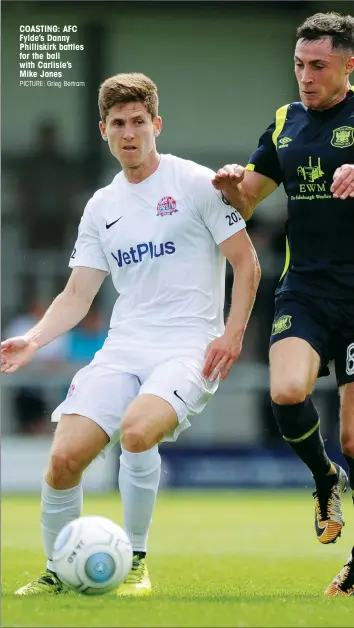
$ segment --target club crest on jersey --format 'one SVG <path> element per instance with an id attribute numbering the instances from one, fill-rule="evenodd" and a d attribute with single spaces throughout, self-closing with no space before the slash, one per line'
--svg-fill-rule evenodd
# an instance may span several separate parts
<path id="1" fill-rule="evenodd" d="M 272 335 L 276 335 L 282 333 L 290 328 L 292 323 L 291 322 L 292 316 L 290 315 L 282 315 L 279 319 L 274 322 L 272 331 Z"/>
<path id="2" fill-rule="evenodd" d="M 344 148 L 351 147 L 354 143 L 354 128 L 347 126 L 343 126 L 333 130 L 333 133 L 331 141 L 331 145 L 335 147 Z"/>
<path id="3" fill-rule="evenodd" d="M 173 198 L 169 196 L 164 196 L 166 197 L 161 198 L 157 205 L 157 216 L 161 216 L 170 215 L 177 212 L 178 211 L 176 207 L 176 202 Z"/>

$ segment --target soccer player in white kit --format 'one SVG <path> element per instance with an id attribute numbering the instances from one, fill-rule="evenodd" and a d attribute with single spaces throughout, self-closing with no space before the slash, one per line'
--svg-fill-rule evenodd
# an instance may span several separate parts
<path id="1" fill-rule="evenodd" d="M 11 373 L 30 361 L 36 350 L 77 325 L 86 314 L 105 277 L 110 273 L 119 296 L 113 310 L 108 337 L 90 364 L 80 370 L 73 379 L 66 398 L 53 413 L 52 420 L 59 421 L 54 437 L 48 465 L 43 482 L 41 501 L 41 525 L 45 551 L 48 559 L 47 572 L 15 593 L 22 595 L 63 592 L 65 588 L 53 571 L 51 557 L 55 538 L 63 526 L 80 515 L 83 501 L 81 479 L 83 471 L 103 450 L 121 440 L 119 486 L 123 504 L 125 529 L 131 540 L 134 553 L 133 569 L 127 580 L 117 591 L 117 595 L 148 595 L 152 591 L 145 559 L 147 539 L 159 483 L 161 462 L 157 444 L 164 440 L 173 440 L 190 425 L 190 417 L 201 412 L 239 356 L 246 327 L 254 301 L 260 275 L 258 260 L 241 217 L 212 186 L 213 171 L 192 162 L 156 151 L 156 137 L 161 133 L 162 121 L 158 114 L 157 86 L 145 75 L 133 73 L 113 76 L 102 84 L 99 92 L 100 130 L 112 153 L 120 162 L 122 170 L 107 187 L 98 190 L 88 202 L 80 222 L 78 236 L 70 261 L 72 272 L 65 289 L 56 298 L 39 323 L 24 336 L 3 341 L 1 348 L 3 373 Z M 223 317 L 225 270 L 226 257 L 238 275 L 233 287 L 231 310 L 225 328 Z"/>

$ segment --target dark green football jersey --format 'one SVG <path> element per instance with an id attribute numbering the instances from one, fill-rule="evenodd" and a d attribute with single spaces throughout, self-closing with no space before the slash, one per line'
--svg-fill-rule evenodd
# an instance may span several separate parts
<path id="1" fill-rule="evenodd" d="M 294 291 L 334 298 L 354 299 L 354 198 L 343 200 L 334 198 L 330 190 L 335 170 L 344 164 L 354 164 L 354 88 L 352 87 L 344 100 L 328 110 L 318 111 L 307 108 L 300 102 L 295 102 L 277 109 L 275 120 L 261 136 L 257 150 L 252 154 L 247 168 L 270 178 L 278 184 L 283 183 L 288 199 L 288 212 L 286 224 L 287 248 L 286 263 L 276 294 L 287 291 Z"/>

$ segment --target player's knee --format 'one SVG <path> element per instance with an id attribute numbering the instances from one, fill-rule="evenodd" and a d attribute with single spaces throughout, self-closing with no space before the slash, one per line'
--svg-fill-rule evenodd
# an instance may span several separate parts
<path id="1" fill-rule="evenodd" d="M 54 451 L 51 455 L 46 476 L 47 480 L 53 488 L 62 489 L 71 486 L 72 482 L 80 479 L 83 470 L 78 460 L 73 457 L 70 453 L 61 451 Z"/>
<path id="2" fill-rule="evenodd" d="M 137 453 L 145 451 L 153 447 L 156 443 L 152 441 L 151 437 L 143 427 L 137 423 L 133 424 L 122 425 L 121 432 L 121 442 L 122 448 L 133 453 Z"/>
<path id="3" fill-rule="evenodd" d="M 292 405 L 296 404 L 301 403 L 306 399 L 307 393 L 306 385 L 300 380 L 294 380 L 293 381 L 276 384 L 272 386 L 271 396 L 272 400 L 275 404 L 282 405 Z"/>

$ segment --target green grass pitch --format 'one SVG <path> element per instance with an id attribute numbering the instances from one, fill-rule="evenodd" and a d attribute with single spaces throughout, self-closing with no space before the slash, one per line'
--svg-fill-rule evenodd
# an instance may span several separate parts
<path id="1" fill-rule="evenodd" d="M 108 626 L 172 626 L 299 627 L 354 626 L 354 599 L 342 598 L 327 599 L 322 591 L 344 563 L 352 544 L 353 514 L 349 498 L 344 498 L 344 508 L 348 524 L 339 543 L 322 547 L 315 538 L 313 526 L 313 500 L 309 492 L 162 492 L 159 496 L 149 541 L 148 565 L 154 588 L 153 597 L 133 600 L 118 600 L 113 593 L 93 599 L 72 593 L 62 597 L 15 598 L 13 591 L 38 575 L 45 565 L 39 529 L 39 496 L 4 496 L 2 502 L 2 626 L 65 626 L 69 627 Z M 101 514 L 121 523 L 122 515 L 119 493 L 99 496 L 86 495 L 84 514 Z"/>

